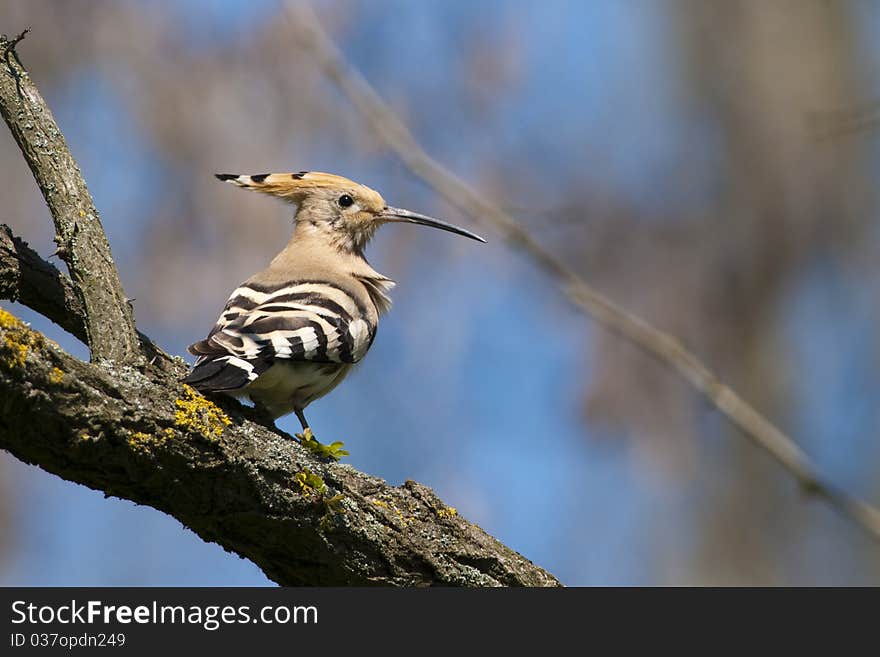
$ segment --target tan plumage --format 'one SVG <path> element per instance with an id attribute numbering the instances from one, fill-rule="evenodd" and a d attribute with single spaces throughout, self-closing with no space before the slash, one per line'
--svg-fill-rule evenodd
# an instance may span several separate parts
<path id="1" fill-rule="evenodd" d="M 387 205 L 378 192 L 340 176 L 316 172 L 247 175 L 217 174 L 218 178 L 241 187 L 277 196 L 297 205 L 294 232 L 287 246 L 272 260 L 268 268 L 248 279 L 233 291 L 213 329 L 205 339 L 190 346 L 190 352 L 200 357 L 185 381 L 201 391 L 246 395 L 276 418 L 295 411 L 305 430 L 307 426 L 303 411 L 308 404 L 331 391 L 366 354 L 376 334 L 379 316 L 391 308 L 388 293 L 395 283 L 372 268 L 365 259 L 362 251 L 380 224 L 394 222 L 408 222 L 436 227 L 484 242 L 479 236 L 438 220 Z"/>
<path id="2" fill-rule="evenodd" d="M 249 175 L 217 174 L 219 179 L 247 189 L 276 196 L 294 203 L 300 203 L 316 190 L 347 191 L 357 191 L 360 198 L 369 202 L 370 207 L 380 210 L 384 205 L 384 201 L 379 193 L 365 186 L 338 175 L 320 172 L 303 172 L 294 173 L 277 173 Z"/>

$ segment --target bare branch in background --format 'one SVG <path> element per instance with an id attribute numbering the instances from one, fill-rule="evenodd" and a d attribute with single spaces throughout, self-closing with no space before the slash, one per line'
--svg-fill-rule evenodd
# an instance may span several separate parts
<path id="1" fill-rule="evenodd" d="M 563 293 L 577 306 L 599 323 L 676 371 L 748 438 L 775 458 L 809 492 L 825 500 L 864 529 L 876 540 L 880 541 L 880 511 L 825 481 L 811 460 L 795 442 L 724 383 L 677 339 L 621 308 L 591 287 L 583 278 L 542 245 L 512 217 L 484 195 L 476 191 L 428 155 L 396 114 L 362 77 L 349 66 L 308 5 L 289 1 L 286 6 L 288 18 L 295 27 L 300 42 L 321 69 L 339 88 L 374 131 L 400 158 L 411 171 L 450 203 L 477 221 L 490 226 L 500 233 L 508 244 L 524 253 L 539 268 L 555 280 Z"/>
<path id="2" fill-rule="evenodd" d="M 83 306 L 86 338 L 93 360 L 108 359 L 120 362 L 133 362 L 140 357 L 139 343 L 130 306 L 119 279 L 99 216 L 84 180 L 49 109 L 15 54 L 14 47 L 24 37 L 24 32 L 15 39 L 0 41 L 0 111 L 38 183 L 54 220 L 59 255 L 68 266 L 75 291 Z"/>
<path id="3" fill-rule="evenodd" d="M 317 458 L 284 433 L 255 421 L 254 413 L 231 399 L 221 408 L 178 381 L 187 368 L 181 359 L 171 358 L 134 330 L 105 235 L 76 165 L 48 109 L 16 57 L 15 64 L 0 71 L 0 104 L 44 194 L 60 231 L 70 231 L 64 242 L 74 282 L 47 263 L 5 227 L 0 228 L 0 297 L 21 301 L 90 343 L 94 363 L 81 362 L 1 308 L 0 319 L 0 448 L 63 478 L 166 512 L 202 537 L 254 562 L 273 580 L 283 585 L 357 585 L 560 586 L 554 577 L 459 516 L 426 487 L 410 481 L 396 488 L 350 467 Z M 112 337 L 127 342 L 114 348 L 106 342 Z M 17 99 L 15 77 L 19 77 L 23 99 Z M 131 358 L 142 350 L 148 362 Z"/>
<path id="4" fill-rule="evenodd" d="M 805 118 L 806 125 L 810 135 L 817 139 L 832 139 L 851 134 L 868 131 L 876 128 L 880 122 L 880 104 L 874 102 L 864 106 L 838 110 L 832 110 L 814 111 L 807 114 Z"/>

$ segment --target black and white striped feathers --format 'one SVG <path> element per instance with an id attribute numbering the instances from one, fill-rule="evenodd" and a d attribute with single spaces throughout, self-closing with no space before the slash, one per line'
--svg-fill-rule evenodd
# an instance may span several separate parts
<path id="1" fill-rule="evenodd" d="M 456 226 L 399 208 L 389 207 L 376 191 L 340 176 L 315 172 L 248 175 L 219 174 L 220 179 L 245 188 L 276 196 L 297 204 L 294 233 L 289 243 L 264 271 L 248 279 L 232 293 L 217 322 L 207 337 L 189 348 L 199 358 L 185 381 L 200 391 L 247 395 L 275 417 L 296 411 L 305 429 L 304 408 L 312 401 L 332 390 L 367 352 L 375 338 L 379 316 L 390 308 L 388 293 L 394 283 L 371 268 L 362 251 L 378 226 L 396 221 L 436 227 L 482 241 L 480 237 Z"/>
<path id="2" fill-rule="evenodd" d="M 245 392 L 275 415 L 281 415 L 302 408 L 334 387 L 353 364 L 365 356 L 376 334 L 379 310 L 369 288 L 353 277 L 347 284 L 319 279 L 299 279 L 264 285 L 251 279 L 233 292 L 216 324 L 206 339 L 191 345 L 190 352 L 200 357 L 185 381 L 201 391 Z M 268 381 L 255 386 L 250 385 L 280 363 L 287 379 L 273 386 L 271 391 L 262 390 Z M 394 283 L 384 278 L 370 280 L 370 285 L 384 291 Z M 387 297 L 382 293 L 382 311 L 387 306 Z M 276 373 L 268 379 L 278 378 Z"/>
<path id="3" fill-rule="evenodd" d="M 223 357 L 255 362 L 241 368 L 250 372 L 249 380 L 253 380 L 261 371 L 251 371 L 261 360 L 285 359 L 337 363 L 355 363 L 364 356 L 372 341 L 376 327 L 365 320 L 367 313 L 344 289 L 322 281 L 295 281 L 272 288 L 251 283 L 235 289 L 217 323 L 207 338 L 191 346 L 191 354 L 210 357 L 222 353 Z M 241 387 L 241 382 L 233 382 L 232 389 Z"/>

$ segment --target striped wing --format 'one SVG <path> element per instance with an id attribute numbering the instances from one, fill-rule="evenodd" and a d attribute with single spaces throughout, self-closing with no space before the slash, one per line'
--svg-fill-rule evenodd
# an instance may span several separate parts
<path id="1" fill-rule="evenodd" d="M 375 326 L 367 321 L 368 314 L 353 295 L 335 284 L 318 281 L 300 281 L 273 286 L 263 286 L 253 283 L 244 284 L 233 292 L 218 321 L 207 338 L 190 346 L 189 351 L 200 357 L 185 381 L 200 390 L 234 390 L 242 388 L 265 371 L 278 359 L 324 363 L 356 363 L 365 355 L 375 335 Z"/>

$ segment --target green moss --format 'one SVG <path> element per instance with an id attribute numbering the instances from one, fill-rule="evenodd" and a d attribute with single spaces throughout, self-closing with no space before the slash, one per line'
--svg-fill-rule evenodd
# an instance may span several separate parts
<path id="1" fill-rule="evenodd" d="M 308 469 L 304 469 L 294 474 L 294 480 L 298 487 L 300 493 L 304 496 L 309 497 L 313 495 L 322 495 L 326 490 L 326 485 L 321 477 Z"/>
<path id="2" fill-rule="evenodd" d="M 349 452 L 343 448 L 345 443 L 338 441 L 326 445 L 316 440 L 310 428 L 305 430 L 300 434 L 295 434 L 301 445 L 314 455 L 321 458 L 327 458 L 337 462 L 344 456 L 348 456 Z"/>
<path id="3" fill-rule="evenodd" d="M 341 513 L 345 511 L 342 505 L 343 500 L 345 499 L 343 493 L 338 493 L 323 500 L 325 506 L 329 512 Z"/>
<path id="4" fill-rule="evenodd" d="M 177 409 L 175 413 L 175 426 L 185 432 L 198 434 L 213 442 L 218 439 L 232 422 L 218 406 L 201 395 L 188 385 L 183 385 L 184 397 L 177 399 L 175 403 Z"/>
<path id="5" fill-rule="evenodd" d="M 319 520 L 319 526 L 324 531 L 330 531 L 333 525 L 333 519 L 336 514 L 344 513 L 343 501 L 345 496 L 340 493 L 330 496 L 326 495 L 328 489 L 322 478 L 306 468 L 294 474 L 294 481 L 301 495 L 314 501 L 315 505 L 324 509 L 324 513 Z"/>
<path id="6" fill-rule="evenodd" d="M 345 498 L 343 494 L 338 493 L 329 498 L 325 497 L 322 501 L 325 511 L 319 520 L 319 526 L 325 532 L 331 531 L 334 525 L 334 521 L 337 515 L 345 512 L 343 502 Z"/>

